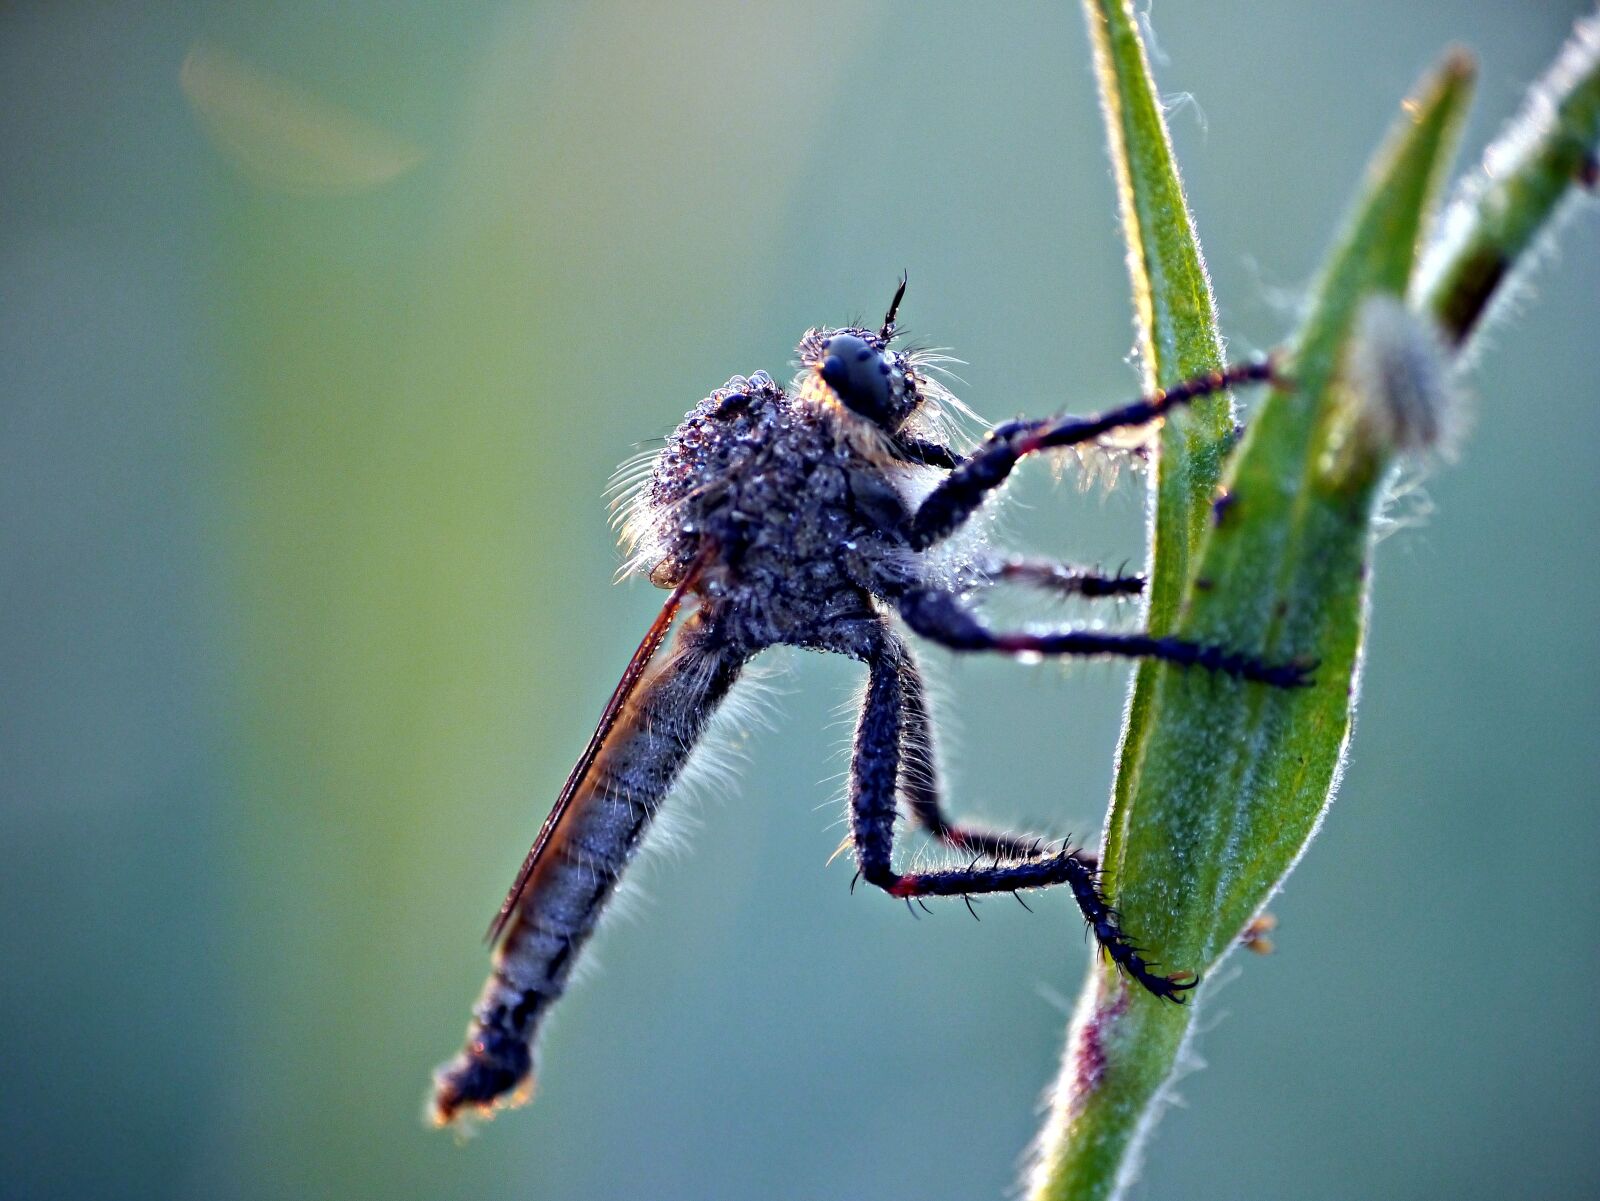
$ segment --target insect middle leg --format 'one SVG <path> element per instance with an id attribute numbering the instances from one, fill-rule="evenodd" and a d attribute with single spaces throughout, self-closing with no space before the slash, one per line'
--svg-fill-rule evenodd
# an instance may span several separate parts
<path id="1" fill-rule="evenodd" d="M 1156 996 L 1181 1001 L 1183 993 L 1197 982 L 1192 973 L 1160 974 L 1121 930 L 1116 913 L 1100 894 L 1097 871 L 1065 847 L 1018 861 L 910 874 L 897 872 L 891 863 L 902 740 L 907 726 L 905 667 L 908 657 L 894 634 L 880 622 L 855 626 L 849 652 L 867 661 L 869 679 L 852 755 L 850 794 L 852 834 L 862 878 L 891 895 L 909 900 L 926 896 L 970 896 L 1066 884 L 1101 948 L 1118 966 Z"/>
<path id="2" fill-rule="evenodd" d="M 1191 666 L 1279 687 L 1308 686 L 1313 665 L 1305 662 L 1268 663 L 1255 656 L 1218 646 L 1140 632 L 1117 633 L 1069 628 L 1039 631 L 993 631 L 954 594 L 934 588 L 906 589 L 896 598 L 902 615 L 915 632 L 952 650 L 1048 655 L 1112 656 L 1156 659 L 1180 666 Z"/>
<path id="3" fill-rule="evenodd" d="M 960 579 L 960 585 L 975 588 L 1007 583 L 1022 585 L 1060 596 L 1088 599 L 1117 599 L 1143 594 L 1146 582 L 1144 574 L 1121 572 L 1109 575 L 1095 570 L 1049 560 L 1010 555 L 981 555 Z"/>

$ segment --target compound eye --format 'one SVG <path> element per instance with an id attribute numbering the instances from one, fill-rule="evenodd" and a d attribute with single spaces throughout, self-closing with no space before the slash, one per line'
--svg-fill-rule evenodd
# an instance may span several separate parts
<path id="1" fill-rule="evenodd" d="M 823 357 L 817 366 L 818 374 L 848 408 L 866 418 L 880 424 L 887 424 L 892 416 L 891 364 L 888 357 L 854 334 L 835 334 L 821 343 Z"/>

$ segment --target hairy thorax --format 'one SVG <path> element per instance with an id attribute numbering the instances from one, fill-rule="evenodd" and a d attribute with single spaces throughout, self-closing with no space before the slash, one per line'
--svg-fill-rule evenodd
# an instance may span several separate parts
<path id="1" fill-rule="evenodd" d="M 872 434 L 810 387 L 787 392 L 761 371 L 750 377 L 734 377 L 691 410 L 654 459 L 654 469 L 631 500 L 624 534 L 633 551 L 630 564 L 663 588 L 676 585 L 704 555 L 701 591 L 705 601 L 723 612 L 730 635 L 753 650 L 776 642 L 807 643 L 828 623 L 855 613 L 867 613 L 885 564 L 903 556 L 894 518 L 904 511 L 898 488 L 907 468 L 889 465 L 875 451 Z"/>

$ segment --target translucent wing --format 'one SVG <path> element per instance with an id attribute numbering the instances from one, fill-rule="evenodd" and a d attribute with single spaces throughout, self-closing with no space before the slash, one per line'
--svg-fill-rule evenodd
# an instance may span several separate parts
<path id="1" fill-rule="evenodd" d="M 597 757 L 639 681 L 665 641 L 686 594 L 699 577 L 698 569 L 692 571 L 674 588 L 634 653 L 608 702 L 584 751 L 569 775 L 551 811 L 538 834 L 486 935 L 487 942 L 495 943 L 505 930 L 540 859 L 568 812 L 574 799 L 582 789 Z"/>

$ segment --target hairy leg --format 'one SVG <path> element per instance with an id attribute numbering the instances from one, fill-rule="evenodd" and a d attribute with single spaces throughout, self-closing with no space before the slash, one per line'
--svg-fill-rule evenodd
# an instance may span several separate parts
<path id="1" fill-rule="evenodd" d="M 1070 628 L 1040 631 L 993 631 L 954 594 L 936 589 L 909 589 L 896 597 L 901 613 L 911 628 L 919 634 L 953 650 L 1048 655 L 1113 656 L 1157 659 L 1180 666 L 1191 666 L 1279 687 L 1307 686 L 1313 664 L 1292 662 L 1273 664 L 1231 649 L 1142 633 L 1114 633 Z"/>
<path id="2" fill-rule="evenodd" d="M 959 584 L 973 588 L 986 587 L 1004 583 L 1021 585 L 1062 596 L 1072 596 L 1087 599 L 1117 599 L 1141 595 L 1147 581 L 1142 573 L 1121 573 L 1110 575 L 1091 569 L 1054 561 L 1014 555 L 991 555 L 983 555 L 960 577 Z"/>
<path id="3" fill-rule="evenodd" d="M 1100 894 L 1097 871 L 1063 845 L 1055 850 L 1008 862 L 1000 855 L 993 866 L 960 868 L 909 874 L 897 872 L 891 863 L 902 740 L 907 724 L 904 656 L 897 639 L 884 625 L 859 623 L 851 633 L 847 652 L 867 661 L 869 680 L 852 755 L 850 793 L 852 832 L 861 878 L 892 895 L 908 900 L 930 896 L 971 896 L 1066 884 L 1101 948 L 1123 971 L 1156 996 L 1179 1001 L 1197 981 L 1192 972 L 1161 974 L 1119 927 L 1117 913 Z"/>
<path id="4" fill-rule="evenodd" d="M 993 490 L 1001 485 L 1021 458 L 1036 451 L 1085 443 L 1115 429 L 1147 424 L 1181 405 L 1244 383 L 1263 382 L 1273 379 L 1271 364 L 1252 361 L 1213 372 L 1093 417 L 1010 422 L 993 430 L 984 445 L 954 468 L 924 500 L 911 519 L 907 537 L 915 550 L 931 546 L 962 525 Z"/>
<path id="5" fill-rule="evenodd" d="M 1041 835 L 998 830 L 968 822 L 952 820 L 944 811 L 941 800 L 931 725 L 921 672 L 909 648 L 895 638 L 896 652 L 900 657 L 902 704 L 900 794 L 913 820 L 943 844 L 960 851 L 1006 859 L 1026 859 L 1046 856 L 1053 840 Z M 1091 869 L 1096 866 L 1097 858 L 1080 848 L 1073 855 Z"/>

